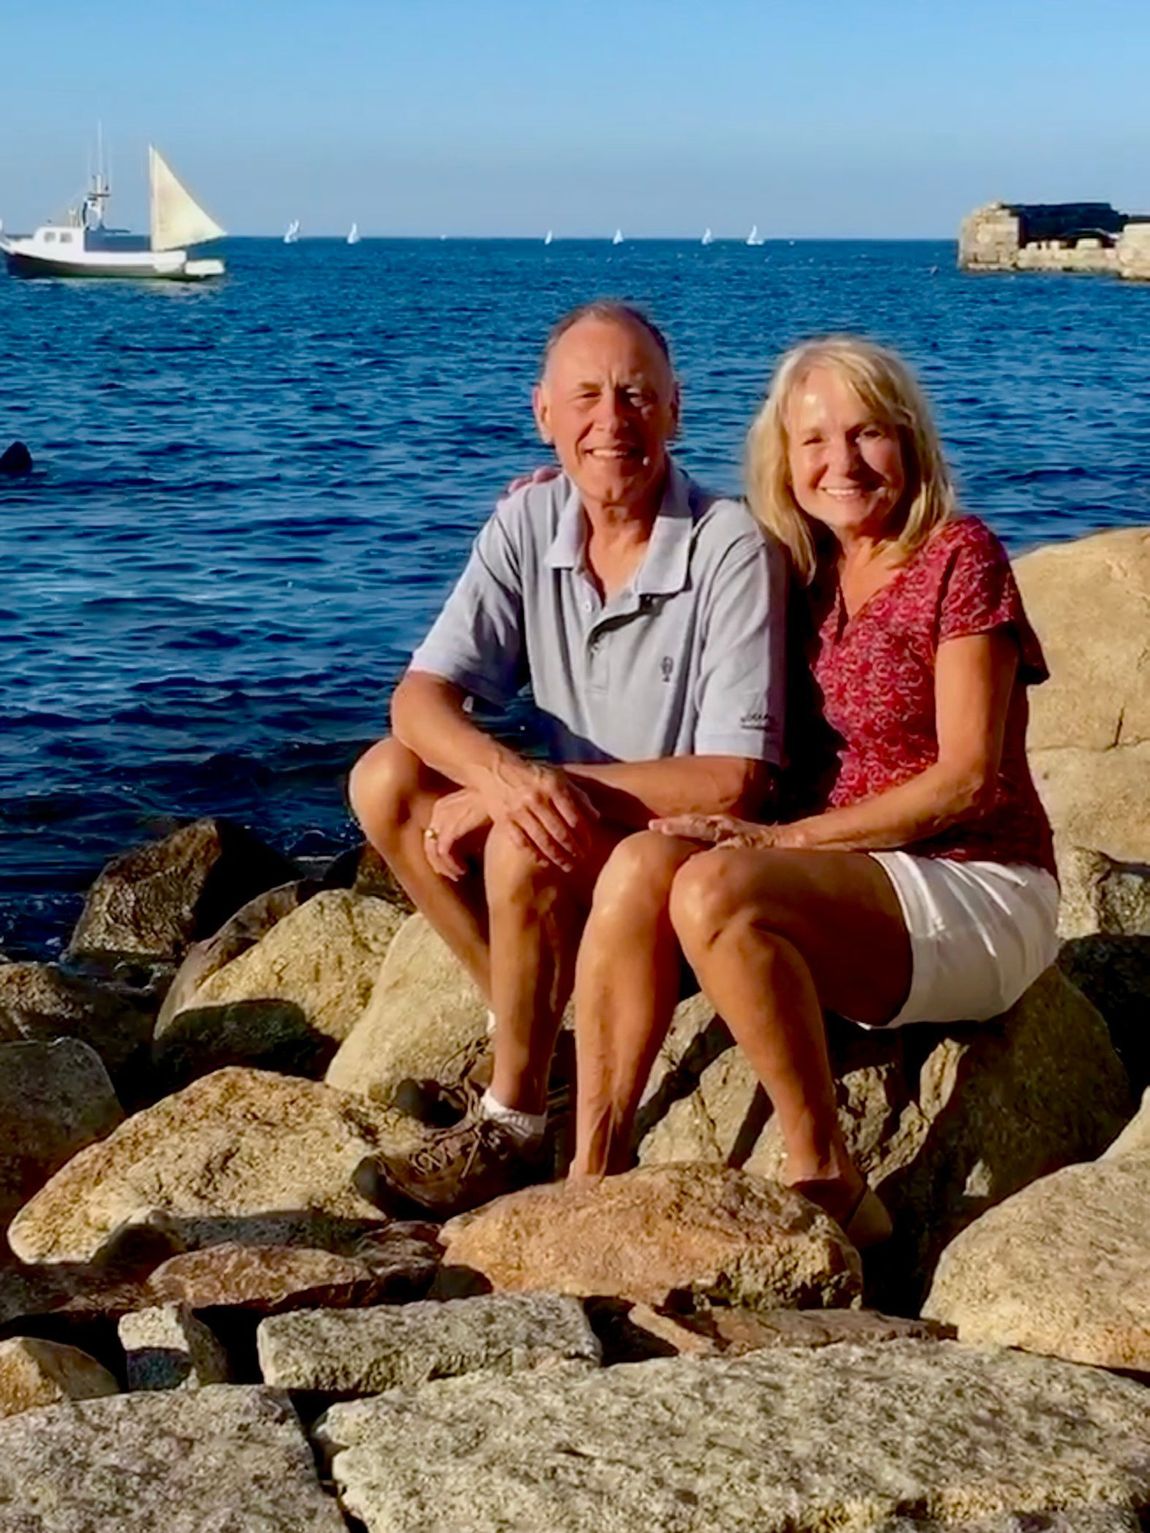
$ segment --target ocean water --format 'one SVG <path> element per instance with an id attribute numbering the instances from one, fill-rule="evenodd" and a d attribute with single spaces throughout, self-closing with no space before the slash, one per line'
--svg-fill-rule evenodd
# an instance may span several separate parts
<path id="1" fill-rule="evenodd" d="M 528 409 L 538 350 L 549 324 L 570 305 L 605 294 L 642 303 L 671 336 L 686 402 L 679 458 L 713 488 L 739 489 L 742 437 L 777 352 L 797 338 L 828 329 L 858 329 L 903 350 L 933 396 L 967 507 L 985 516 L 1015 550 L 1150 516 L 1150 289 L 1096 277 L 960 275 L 952 243 L 681 243 L 394 241 L 226 241 L 227 280 L 211 287 L 0 280 L 0 448 L 19 436 L 37 459 L 31 479 L 0 483 L 0 950 L 11 957 L 51 955 L 67 934 L 86 886 L 108 856 L 189 816 L 217 812 L 239 819 L 291 854 L 324 854 L 355 841 L 341 785 L 358 751 L 384 731 L 389 691 L 463 561 L 471 538 L 509 477 L 545 460 Z"/>

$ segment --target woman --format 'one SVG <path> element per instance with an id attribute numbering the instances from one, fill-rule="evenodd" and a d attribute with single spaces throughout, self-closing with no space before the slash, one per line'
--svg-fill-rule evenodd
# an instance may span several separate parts
<path id="1" fill-rule="evenodd" d="M 1048 674 L 1002 547 L 982 522 L 956 513 L 953 489 L 927 405 L 908 369 L 891 353 L 857 338 L 836 336 L 798 346 L 783 357 L 748 439 L 747 476 L 751 509 L 790 552 L 816 698 L 835 739 L 832 783 L 818 810 L 782 824 L 755 824 L 722 816 L 679 816 L 623 843 L 603 873 L 581 952 L 576 990 L 580 1088 L 574 1176 L 625 1170 L 638 1097 L 675 1005 L 680 949 L 771 1097 L 786 1149 L 786 1179 L 837 1219 L 859 1246 L 890 1233 L 887 1213 L 851 1160 L 839 1127 L 823 1022 L 824 1007 L 869 1027 L 990 1018 L 1006 1010 L 1054 958 L 1057 891 L 1050 831 L 1024 756 L 1028 687 Z M 679 862 L 665 912 L 648 909 L 670 862 Z M 641 929 L 649 934 L 644 954 L 633 941 Z"/>

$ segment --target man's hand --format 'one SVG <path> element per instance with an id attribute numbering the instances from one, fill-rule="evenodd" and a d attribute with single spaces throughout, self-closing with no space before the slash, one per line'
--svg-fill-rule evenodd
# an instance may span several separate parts
<path id="1" fill-rule="evenodd" d="M 698 841 L 722 848 L 762 849 L 786 845 L 786 826 L 759 824 L 722 814 L 710 815 L 686 814 L 651 820 L 649 828 L 669 836 Z"/>
<path id="2" fill-rule="evenodd" d="M 533 849 L 540 857 L 569 873 L 590 847 L 593 824 L 600 818 L 589 798 L 565 773 L 557 768 L 508 756 L 498 761 L 475 785 L 475 792 L 494 825 L 507 829 L 523 850 Z"/>
<path id="3" fill-rule="evenodd" d="M 463 876 L 467 869 L 456 850 L 469 835 L 491 824 L 490 816 L 474 790 L 464 788 L 445 795 L 436 802 L 424 835 L 424 850 L 429 864 L 437 874 L 454 882 Z"/>

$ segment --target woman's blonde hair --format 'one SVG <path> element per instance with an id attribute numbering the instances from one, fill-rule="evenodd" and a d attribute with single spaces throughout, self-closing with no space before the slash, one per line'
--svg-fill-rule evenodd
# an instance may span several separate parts
<path id="1" fill-rule="evenodd" d="M 807 585 L 815 578 L 821 530 L 797 505 L 791 482 L 786 421 L 793 394 L 814 369 L 827 368 L 841 375 L 876 418 L 897 429 L 907 484 L 889 542 L 902 560 L 925 541 L 933 529 L 955 513 L 955 490 L 926 398 L 909 368 L 897 355 L 876 344 L 852 335 L 832 335 L 800 343 L 786 352 L 777 364 L 767 396 L 747 433 L 745 471 L 748 500 L 756 517 L 788 548 L 798 577 Z"/>

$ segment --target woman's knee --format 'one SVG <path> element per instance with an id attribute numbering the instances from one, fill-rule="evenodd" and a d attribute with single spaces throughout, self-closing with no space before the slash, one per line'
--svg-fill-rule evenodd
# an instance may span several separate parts
<path id="1" fill-rule="evenodd" d="M 676 872 L 682 863 L 684 854 L 678 844 L 655 832 L 644 831 L 627 837 L 616 846 L 603 868 L 595 885 L 593 908 L 595 914 L 610 920 L 614 931 L 626 925 L 647 924 L 665 915 Z"/>
<path id="2" fill-rule="evenodd" d="M 681 941 L 692 946 L 710 945 L 735 921 L 746 915 L 752 903 L 752 888 L 741 857 L 736 852 L 713 849 L 696 855 L 680 868 L 674 879 L 670 896 L 670 913 L 673 926 Z"/>
<path id="3" fill-rule="evenodd" d="M 423 767 L 418 757 L 394 738 L 388 737 L 371 746 L 353 766 L 348 783 L 348 798 L 355 817 L 370 839 L 377 840 L 394 834 L 410 817 L 411 806 L 419 791 Z"/>

